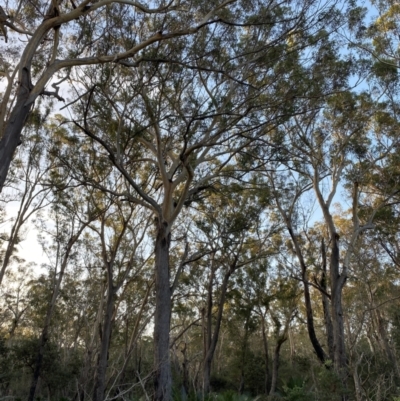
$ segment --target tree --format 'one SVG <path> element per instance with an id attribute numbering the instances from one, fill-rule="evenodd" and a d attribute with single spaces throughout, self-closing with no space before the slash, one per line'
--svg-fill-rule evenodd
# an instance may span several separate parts
<path id="1" fill-rule="evenodd" d="M 99 145 L 98 150 L 108 157 L 115 168 L 126 181 L 127 191 L 113 194 L 126 197 L 127 201 L 139 204 L 149 209 L 155 216 L 155 280 L 156 296 L 155 329 L 155 384 L 157 400 L 170 397 L 171 379 L 168 345 L 171 309 L 169 254 L 172 228 L 183 207 L 194 201 L 201 191 L 211 187 L 221 174 L 232 175 L 235 154 L 271 129 L 281 115 L 293 112 L 283 97 L 292 89 L 286 84 L 275 89 L 274 82 L 285 74 L 284 68 L 292 68 L 293 55 L 301 44 L 289 39 L 296 33 L 310 35 L 328 15 L 315 4 L 286 7 L 272 3 L 266 7 L 262 4 L 256 4 L 243 19 L 243 24 L 231 23 L 223 16 L 224 28 L 203 29 L 193 41 L 183 37 L 171 46 L 159 47 L 151 51 L 144 51 L 142 64 L 125 63 L 125 67 L 106 68 L 95 71 L 86 68 L 87 78 L 81 82 L 81 98 L 86 100 L 76 107 L 72 123 Z M 231 47 L 232 51 L 216 52 L 219 46 Z M 270 107 L 270 112 L 259 117 L 265 107 Z M 101 188 L 101 183 L 92 181 L 91 185 Z M 266 63 L 270 54 L 275 52 L 274 57 Z M 322 12 L 316 19 L 310 15 Z M 310 16 L 310 21 L 304 21 L 304 15 Z M 272 23 L 264 23 L 265 16 Z M 179 58 L 173 56 L 179 51 Z M 265 28 L 261 32 L 258 25 Z M 254 67 L 258 77 L 254 77 Z"/>
<path id="2" fill-rule="evenodd" d="M 147 217 L 139 214 L 134 205 L 127 203 L 122 204 L 114 200 L 109 201 L 98 199 L 99 204 L 106 204 L 99 218 L 100 228 L 91 223 L 90 228 L 98 234 L 101 246 L 101 255 L 105 273 L 107 293 L 104 309 L 104 317 L 101 322 L 102 326 L 100 338 L 101 342 L 98 359 L 93 396 L 94 401 L 103 401 L 106 387 L 106 374 L 113 322 L 114 322 L 118 307 L 116 301 L 118 292 L 124 291 L 129 282 L 143 267 L 142 263 L 137 263 L 138 257 L 137 252 L 145 237 L 149 223 Z"/>
<path id="3" fill-rule="evenodd" d="M 21 134 L 28 116 L 38 96 L 52 96 L 61 101 L 60 85 L 67 80 L 72 67 L 84 65 L 129 62 L 135 63 L 140 62 L 142 49 L 153 48 L 152 45 L 178 37 L 194 34 L 206 25 L 214 23 L 215 14 L 235 1 L 230 0 L 217 4 L 199 4 L 194 9 L 191 3 L 173 2 L 166 4 L 161 1 L 159 7 L 149 8 L 139 2 L 106 0 L 94 3 L 89 0 L 84 0 L 76 5 L 74 1 L 62 4 L 57 1 L 46 2 L 42 0 L 34 6 L 20 2 L 10 3 L 8 9 L 1 8 L 0 23 L 7 43 L 6 27 L 12 30 L 8 52 L 2 52 L 2 63 L 1 77 L 6 79 L 6 87 L 0 106 L 0 191 L 2 191 L 13 156 L 21 140 Z M 26 46 L 20 52 L 15 37 L 28 38 Z M 194 20 L 193 15 L 204 16 Z M 49 83 L 54 90 L 47 90 Z"/>
<path id="4" fill-rule="evenodd" d="M 74 203 L 68 204 L 60 199 L 56 204 L 54 212 L 56 215 L 56 225 L 54 234 L 54 245 L 52 251 L 55 253 L 52 268 L 52 273 L 51 293 L 49 297 L 41 333 L 37 347 L 37 352 L 34 364 L 33 372 L 28 399 L 30 401 L 34 400 L 37 385 L 41 372 L 46 346 L 49 340 L 49 334 L 51 321 L 56 305 L 65 271 L 70 260 L 72 250 L 82 233 L 88 226 L 92 220 L 96 218 L 96 214 L 89 209 L 85 210 L 83 220 L 80 214 L 83 205 Z M 67 215 L 62 215 L 63 211 Z"/>
<path id="5" fill-rule="evenodd" d="M 268 249 L 263 249 L 263 244 L 266 240 L 258 235 L 261 230 L 260 213 L 262 209 L 259 201 L 251 190 L 247 191 L 245 189 L 237 191 L 236 184 L 220 189 L 220 194 L 210 197 L 206 203 L 202 204 L 199 210 L 201 214 L 196 217 L 198 227 L 204 237 L 205 245 L 209 250 L 210 256 L 205 260 L 209 266 L 208 281 L 206 285 L 206 302 L 202 312 L 204 344 L 203 376 L 202 390 L 204 394 L 208 394 L 210 390 L 211 367 L 219 338 L 224 309 L 229 291 L 229 287 L 232 279 L 241 269 L 258 259 L 267 257 Z M 268 237 L 268 231 L 261 236 Z"/>
<path id="6" fill-rule="evenodd" d="M 9 235 L 5 234 L 3 238 L 7 238 L 7 245 L 1 259 L 0 278 L 0 286 L 6 270 L 11 263 L 16 250 L 17 244 L 22 241 L 24 225 L 42 209 L 47 207 L 52 201 L 50 196 L 51 190 L 46 181 L 53 166 L 51 162 L 46 150 L 46 145 L 44 137 L 46 134 L 46 130 L 41 124 L 45 116 L 38 112 L 30 117 L 28 129 L 29 134 L 24 137 L 24 145 L 20 147 L 17 158 L 14 159 L 13 170 L 10 175 L 3 198 L 7 204 L 10 198 L 19 203 L 19 209 L 15 217 Z"/>

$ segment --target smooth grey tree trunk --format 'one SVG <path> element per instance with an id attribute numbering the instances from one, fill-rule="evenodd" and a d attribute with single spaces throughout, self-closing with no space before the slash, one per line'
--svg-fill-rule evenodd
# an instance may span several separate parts
<path id="1" fill-rule="evenodd" d="M 171 294 L 169 265 L 170 231 L 167 222 L 161 222 L 158 227 L 155 245 L 155 293 L 156 301 L 154 327 L 154 401 L 170 401 L 172 394 L 172 384 L 169 345 L 171 310 Z"/>

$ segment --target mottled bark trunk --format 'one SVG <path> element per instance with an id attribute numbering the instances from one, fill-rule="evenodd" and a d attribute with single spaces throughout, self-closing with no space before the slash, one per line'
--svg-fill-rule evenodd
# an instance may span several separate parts
<path id="1" fill-rule="evenodd" d="M 342 401 L 347 399 L 346 392 L 348 372 L 347 369 L 347 363 L 345 347 L 344 325 L 342 303 L 342 292 L 347 276 L 347 266 L 345 263 L 341 273 L 340 268 L 339 237 L 336 231 L 334 220 L 329 210 L 332 200 L 337 188 L 339 174 L 332 184 L 332 189 L 327 200 L 325 200 L 319 187 L 320 179 L 318 169 L 314 169 L 314 173 L 313 186 L 320 206 L 323 213 L 324 219 L 330 235 L 330 281 L 331 289 L 330 293 L 331 299 L 331 315 L 332 323 L 334 368 L 341 378 L 343 389 Z M 353 213 L 353 218 L 357 215 Z"/>
<path id="2" fill-rule="evenodd" d="M 158 228 L 155 246 L 155 294 L 156 300 L 154 330 L 154 368 L 155 372 L 154 377 L 154 401 L 170 401 L 172 388 L 171 370 L 169 350 L 170 321 L 171 317 L 171 296 L 170 281 L 169 262 L 170 232 L 167 222 L 160 222 Z"/>
<path id="3" fill-rule="evenodd" d="M 21 75 L 22 79 L 19 85 L 18 93 L 16 102 L 5 128 L 4 133 L 0 133 L 1 137 L 0 142 L 0 194 L 3 189 L 5 183 L 12 159 L 15 153 L 15 152 L 21 141 L 21 134 L 27 118 L 31 109 L 32 103 L 27 104 L 31 85 L 29 73 L 24 69 Z"/>
<path id="4" fill-rule="evenodd" d="M 112 282 L 112 276 L 108 278 L 108 285 L 106 307 L 101 335 L 101 343 L 98 357 L 94 388 L 93 393 L 93 401 L 103 401 L 104 397 L 108 359 L 109 348 L 112 329 L 112 320 L 115 298 L 115 289 Z"/>
<path id="5" fill-rule="evenodd" d="M 249 331 L 249 322 L 251 314 L 251 310 L 250 312 L 247 316 L 246 321 L 244 327 L 245 327 L 245 331 L 242 345 L 241 354 L 241 375 L 239 389 L 239 394 L 243 394 L 245 390 L 245 367 L 247 352 L 248 347 Z"/>

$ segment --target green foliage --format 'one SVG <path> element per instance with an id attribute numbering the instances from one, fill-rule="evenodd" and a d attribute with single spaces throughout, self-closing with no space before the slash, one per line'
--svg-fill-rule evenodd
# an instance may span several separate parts
<path id="1" fill-rule="evenodd" d="M 304 401 L 311 400 L 313 397 L 312 393 L 308 390 L 306 385 L 304 379 L 297 377 L 291 377 L 286 381 L 285 379 L 282 387 L 283 391 L 283 399 L 286 401 Z"/>
<path id="2" fill-rule="evenodd" d="M 211 394 L 211 399 L 215 401 L 251 401 L 251 397 L 248 395 L 242 394 L 238 394 L 237 391 L 232 390 L 228 390 L 223 392 L 212 395 Z"/>
<path id="3" fill-rule="evenodd" d="M 386 59 L 388 60 L 382 59 L 380 60 L 375 62 L 372 69 L 373 73 L 379 78 L 388 82 L 393 82 L 397 80 L 398 78 L 398 66 L 394 65 L 392 60 Z"/>
<path id="4" fill-rule="evenodd" d="M 65 388 L 77 378 L 79 374 L 82 362 L 79 354 L 69 349 L 67 358 L 62 357 L 62 350 L 49 340 L 45 345 L 43 353 L 43 361 L 41 377 L 46 384 L 53 392 Z M 33 370 L 38 352 L 38 340 L 34 338 L 21 340 L 15 343 L 12 348 L 12 353 L 19 369 L 29 368 Z"/>
<path id="5" fill-rule="evenodd" d="M 342 399 L 342 395 L 350 391 L 344 388 L 344 386 L 338 374 L 334 369 L 323 366 L 318 366 L 314 371 L 317 382 L 316 389 L 312 392 L 315 394 L 315 398 L 320 401 L 339 401 Z"/>

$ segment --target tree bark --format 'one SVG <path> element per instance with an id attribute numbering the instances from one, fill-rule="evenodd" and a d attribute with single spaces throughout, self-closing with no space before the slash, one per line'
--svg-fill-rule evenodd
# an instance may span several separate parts
<path id="1" fill-rule="evenodd" d="M 283 336 L 279 338 L 275 347 L 273 361 L 272 373 L 271 386 L 270 393 L 268 394 L 272 395 L 276 392 L 278 379 L 278 373 L 280 361 L 280 350 L 283 343 L 287 340 L 287 336 Z"/>
<path id="2" fill-rule="evenodd" d="M 171 311 L 171 294 L 169 264 L 170 230 L 167 222 L 160 222 L 158 228 L 155 245 L 155 294 L 156 300 L 154 330 L 154 367 L 155 371 L 154 378 L 154 401 L 171 401 L 172 387 L 171 370 L 169 350 L 169 343 Z"/>
<path id="3" fill-rule="evenodd" d="M 183 401 L 188 399 L 187 398 L 189 393 L 189 388 L 190 384 L 189 379 L 189 368 L 188 370 L 189 363 L 189 359 L 188 361 L 186 350 L 187 352 L 187 345 L 186 341 L 185 341 L 183 349 L 181 350 L 183 358 L 182 365 L 182 389 L 181 393 L 182 399 Z"/>
<path id="4" fill-rule="evenodd" d="M 355 390 L 356 401 L 363 401 L 364 399 L 364 394 L 360 378 L 358 374 L 358 367 L 361 362 L 362 356 L 362 354 L 354 364 L 353 369 L 353 378 Z"/>
<path id="5" fill-rule="evenodd" d="M 288 230 L 293 242 L 295 248 L 296 254 L 300 264 L 302 276 L 302 280 L 304 289 L 304 298 L 306 310 L 306 314 L 307 326 L 309 338 L 319 360 L 323 363 L 327 360 L 326 353 L 325 353 L 320 343 L 319 342 L 315 332 L 313 316 L 313 312 L 309 287 L 307 276 L 307 268 L 297 239 L 290 224 L 291 223 L 287 223 Z"/>
<path id="6" fill-rule="evenodd" d="M 333 361 L 334 359 L 334 344 L 333 327 L 332 323 L 330 301 L 327 295 L 327 270 L 326 249 L 324 239 L 322 239 L 321 244 L 322 268 L 322 276 L 320 281 L 320 285 L 323 291 L 321 292 L 322 296 L 322 300 L 324 315 L 324 319 L 327 338 L 329 354 L 330 359 Z"/>
<path id="7" fill-rule="evenodd" d="M 112 328 L 112 319 L 115 300 L 115 288 L 112 281 L 112 275 L 109 274 L 108 281 L 108 285 L 106 307 L 103 325 L 101 343 L 96 372 L 95 383 L 93 394 L 93 401 L 103 401 L 104 398 L 106 375 L 108 360 L 108 355 L 111 336 Z"/>
<path id="8" fill-rule="evenodd" d="M 399 368 L 395 354 L 390 344 L 386 327 L 385 326 L 384 318 L 382 316 L 378 308 L 377 310 L 376 308 L 375 313 L 380 338 L 383 342 L 384 347 L 386 355 L 388 359 L 391 363 L 393 367 L 393 369 L 398 379 L 400 378 L 400 375 Z"/>
<path id="9" fill-rule="evenodd" d="M 265 366 L 265 394 L 269 394 L 269 378 L 270 374 L 269 369 L 269 358 L 268 341 L 265 324 L 265 315 L 261 314 L 262 333 L 263 343 L 264 352 Z"/>
<path id="10" fill-rule="evenodd" d="M 15 152 L 21 141 L 21 134 L 27 118 L 31 109 L 32 103 L 27 103 L 30 92 L 31 83 L 29 74 L 27 69 L 23 69 L 21 76 L 16 103 L 13 109 L 0 141 L 0 193 L 2 192 L 7 176 L 9 168 Z"/>
<path id="11" fill-rule="evenodd" d="M 222 319 L 223 311 L 229 280 L 233 270 L 230 268 L 225 275 L 223 281 L 221 289 L 221 293 L 220 298 L 218 304 L 218 311 L 215 325 L 212 337 L 211 334 L 212 327 L 211 322 L 212 302 L 208 304 L 207 319 L 208 317 L 207 326 L 208 331 L 207 336 L 207 340 L 210 342 L 206 344 L 207 348 L 206 354 L 203 367 L 203 393 L 207 395 L 210 391 L 210 386 L 211 366 L 215 351 L 218 341 L 219 335 Z M 210 277 L 211 289 L 212 291 L 212 282 Z M 212 294 L 211 296 L 211 302 L 212 300 Z M 214 273 L 212 273 L 213 278 Z"/>
<path id="12" fill-rule="evenodd" d="M 342 292 L 346 277 L 340 274 L 339 267 L 339 244 L 338 246 L 339 237 L 335 232 L 331 239 L 332 244 L 331 249 L 330 267 L 331 289 L 331 308 L 332 316 L 333 336 L 334 344 L 333 348 L 335 369 L 342 375 L 346 375 L 345 371 L 347 363 L 344 338 L 344 328 L 342 302 Z"/>
<path id="13" fill-rule="evenodd" d="M 211 367 L 212 357 L 209 356 L 209 352 L 211 347 L 212 339 L 212 313 L 213 303 L 212 294 L 213 284 L 215 273 L 215 269 L 214 256 L 212 253 L 211 258 L 211 268 L 209 280 L 207 290 L 207 303 L 205 313 L 205 321 L 203 326 L 204 328 L 204 355 L 203 378 L 203 393 L 207 395 L 210 391 L 210 383 Z"/>

